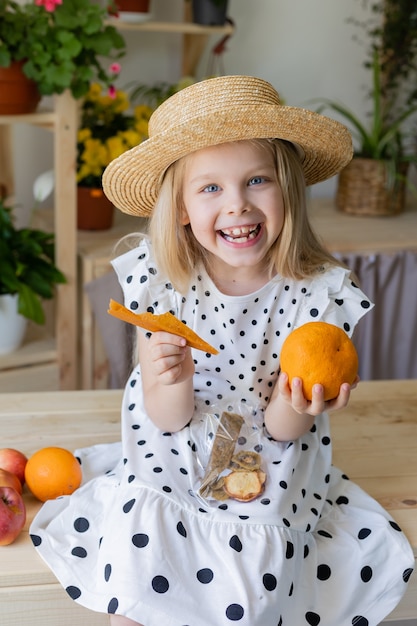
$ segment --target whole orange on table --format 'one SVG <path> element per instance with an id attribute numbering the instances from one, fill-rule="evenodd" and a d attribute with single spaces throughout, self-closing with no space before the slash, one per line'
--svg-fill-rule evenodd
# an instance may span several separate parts
<path id="1" fill-rule="evenodd" d="M 358 371 L 358 356 L 354 344 L 344 330 L 335 325 L 324 322 L 309 322 L 292 331 L 284 342 L 281 352 L 280 365 L 282 371 L 288 374 L 290 388 L 294 377 L 302 378 L 304 396 L 310 401 L 312 398 L 312 388 L 314 384 L 321 384 L 324 388 L 324 400 L 328 401 L 338 396 L 341 384 L 345 382 L 351 384 L 355 381 Z"/>
<path id="2" fill-rule="evenodd" d="M 80 486 L 82 478 L 82 472 L 80 464 L 74 455 L 69 451 L 60 447 L 45 447 L 34 453 L 29 459 L 25 468 L 25 478 L 27 486 L 34 496 L 43 502 L 50 499 L 54 499 L 63 495 L 70 495 Z"/>

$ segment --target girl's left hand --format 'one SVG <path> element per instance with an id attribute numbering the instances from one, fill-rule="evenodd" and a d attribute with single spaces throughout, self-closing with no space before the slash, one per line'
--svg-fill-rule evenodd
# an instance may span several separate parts
<path id="1" fill-rule="evenodd" d="M 324 412 L 328 412 L 342 409 L 348 404 L 351 390 L 355 388 L 359 381 L 358 375 L 353 384 L 343 383 L 340 388 L 339 395 L 334 399 L 327 401 L 324 400 L 324 390 L 322 384 L 314 384 L 312 392 L 312 400 L 310 401 L 305 398 L 302 388 L 302 382 L 301 378 L 294 378 L 290 389 L 288 376 L 285 372 L 281 372 L 278 379 L 278 391 L 282 398 L 299 414 L 306 414 L 314 416 Z"/>

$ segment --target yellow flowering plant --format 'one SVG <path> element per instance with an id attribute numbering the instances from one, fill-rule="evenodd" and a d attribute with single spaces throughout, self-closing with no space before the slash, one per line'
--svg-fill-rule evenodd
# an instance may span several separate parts
<path id="1" fill-rule="evenodd" d="M 109 91 L 97 83 L 92 83 L 81 107 L 81 116 L 77 139 L 77 182 L 79 186 L 101 189 L 101 178 L 104 170 L 110 162 L 124 152 L 145 140 L 148 136 L 148 121 L 153 110 L 150 106 L 143 104 L 132 107 L 127 92 L 113 88 Z"/>

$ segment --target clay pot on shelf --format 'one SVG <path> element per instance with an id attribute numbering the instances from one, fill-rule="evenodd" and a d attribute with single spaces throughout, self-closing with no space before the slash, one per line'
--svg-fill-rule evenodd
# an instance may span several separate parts
<path id="1" fill-rule="evenodd" d="M 112 227 L 114 211 L 114 206 L 105 195 L 101 188 L 99 189 L 77 186 L 77 228 L 80 230 L 106 230 Z"/>
<path id="2" fill-rule="evenodd" d="M 116 6 L 118 10 L 120 18 L 130 18 L 133 22 L 136 14 L 138 20 L 140 16 L 146 18 L 147 14 L 150 18 L 150 8 L 151 0 L 114 0 Z"/>
<path id="3" fill-rule="evenodd" d="M 36 109 L 41 98 L 39 91 L 35 82 L 27 78 L 22 69 L 24 61 L 12 62 L 9 67 L 0 67 L 0 115 L 16 115 L 33 113 Z"/>
<path id="4" fill-rule="evenodd" d="M 192 0 L 192 11 L 194 23 L 211 26 L 220 25 L 224 25 L 226 21 L 228 5 L 228 0 Z"/>

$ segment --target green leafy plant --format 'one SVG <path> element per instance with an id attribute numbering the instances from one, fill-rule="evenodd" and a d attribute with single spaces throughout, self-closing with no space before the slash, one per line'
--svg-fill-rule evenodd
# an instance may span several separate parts
<path id="1" fill-rule="evenodd" d="M 90 0 L 36 0 L 36 3 L 19 4 L 13 0 L 0 0 L 0 66 L 7 67 L 14 61 L 23 61 L 23 73 L 37 84 L 39 91 L 42 95 L 59 94 L 69 88 L 75 98 L 80 98 L 86 94 L 92 81 L 97 80 L 109 85 L 114 80 L 114 72 L 104 68 L 102 58 L 119 59 L 125 52 L 125 41 L 115 27 L 104 23 L 108 16 L 104 9 Z"/>
<path id="2" fill-rule="evenodd" d="M 417 163 L 417 156 L 412 152 L 407 152 L 407 139 L 409 135 L 403 124 L 417 112 L 417 106 L 412 104 L 396 115 L 385 101 L 382 94 L 381 77 L 381 69 L 377 50 L 374 50 L 373 61 L 371 66 L 372 72 L 372 90 L 371 94 L 372 108 L 370 114 L 370 124 L 367 128 L 355 113 L 340 103 L 327 99 L 320 99 L 321 104 L 316 111 L 321 112 L 327 109 L 331 109 L 343 117 L 350 127 L 357 142 L 357 146 L 354 154 L 359 157 L 392 161 L 395 165 L 405 161 Z"/>
<path id="3" fill-rule="evenodd" d="M 13 222 L 12 209 L 6 205 L 4 199 L 0 197 L 0 295 L 8 294 L 13 295 L 18 293 L 18 312 L 25 317 L 39 324 L 43 324 L 45 320 L 44 312 L 41 303 L 43 299 L 52 299 L 55 285 L 67 281 L 64 276 L 54 263 L 54 235 L 43 231 L 29 228 L 16 229 Z"/>

